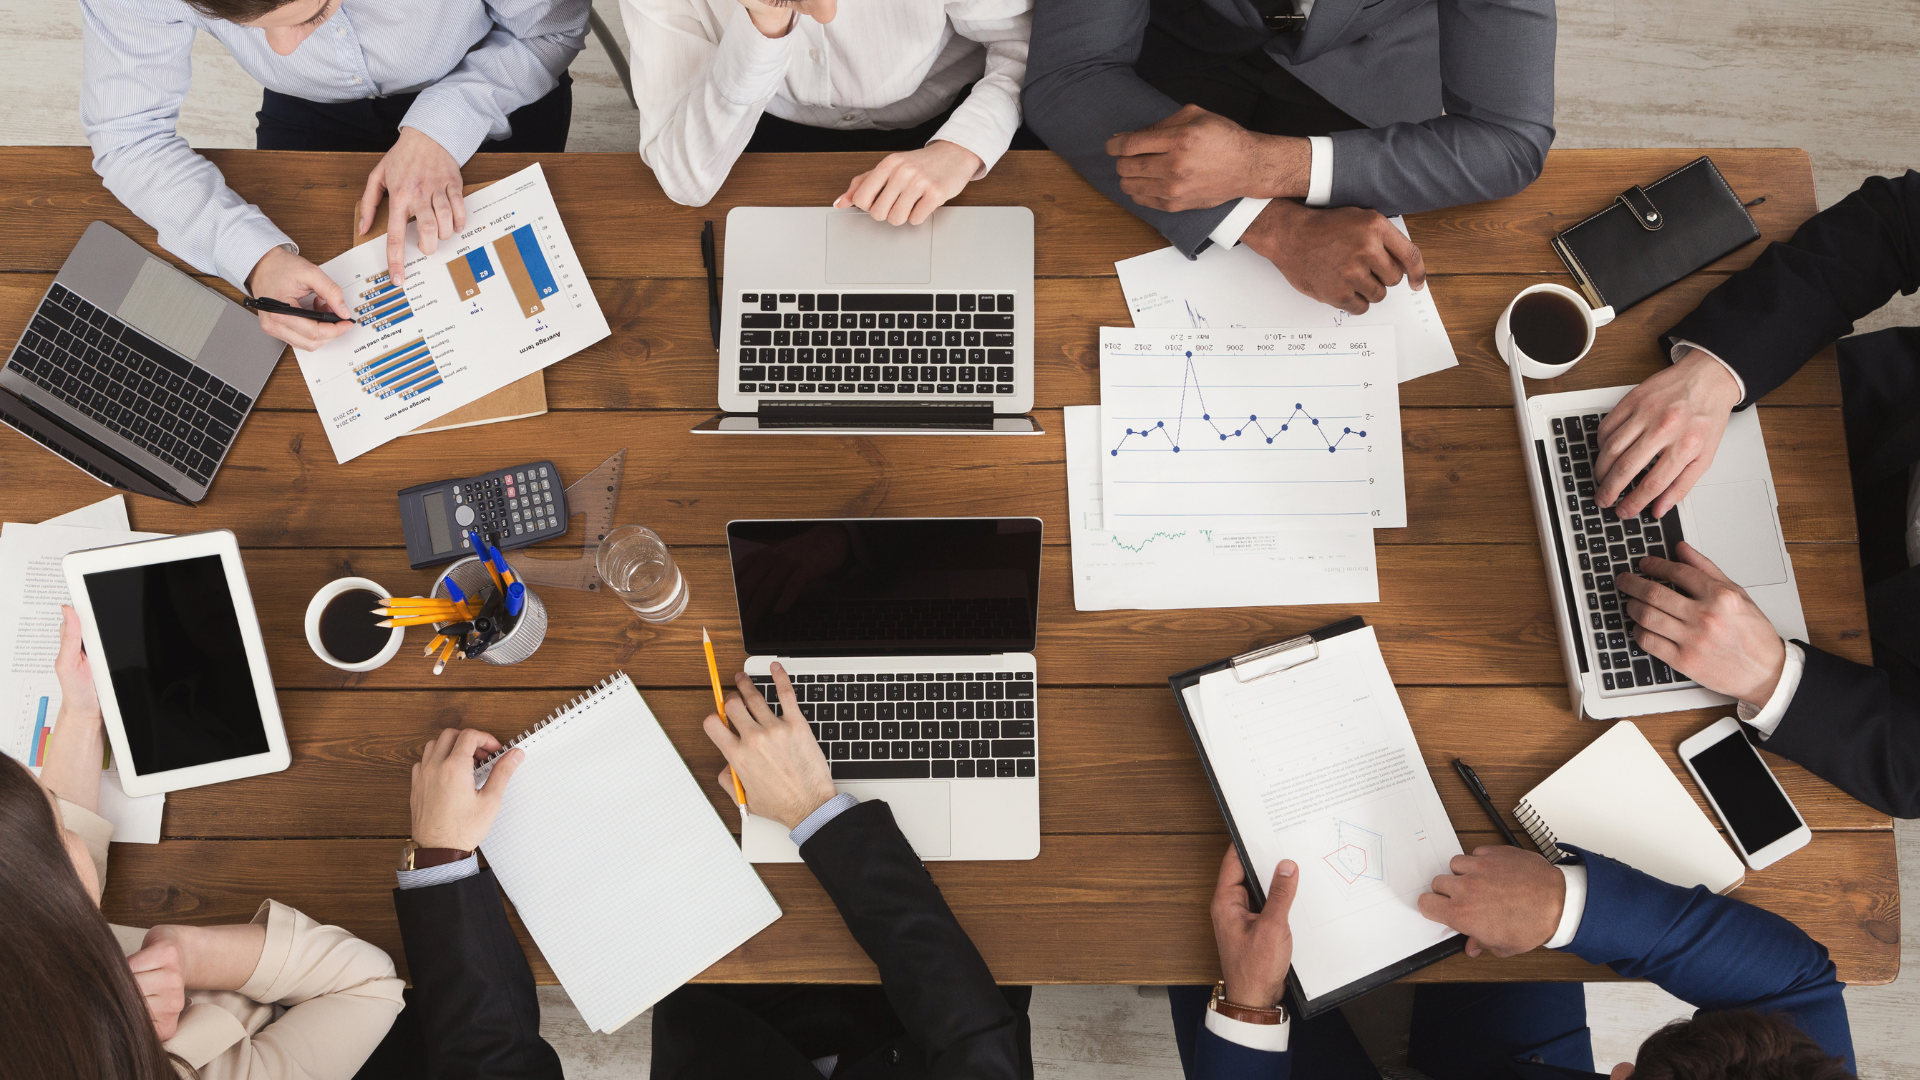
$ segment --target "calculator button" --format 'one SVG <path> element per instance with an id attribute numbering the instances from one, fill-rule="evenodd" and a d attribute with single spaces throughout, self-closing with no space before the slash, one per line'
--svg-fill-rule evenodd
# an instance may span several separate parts
<path id="1" fill-rule="evenodd" d="M 470 505 L 458 505 L 454 513 L 455 523 L 464 528 L 470 527 L 476 519 L 476 514 Z"/>

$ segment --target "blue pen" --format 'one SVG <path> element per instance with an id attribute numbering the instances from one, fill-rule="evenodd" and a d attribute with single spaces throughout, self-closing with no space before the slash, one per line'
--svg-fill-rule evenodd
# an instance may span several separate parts
<path id="1" fill-rule="evenodd" d="M 463 612 L 467 610 L 465 606 L 467 599 L 463 591 L 452 578 L 448 577 L 444 582 L 450 598 L 457 604 L 461 605 Z"/>
<path id="2" fill-rule="evenodd" d="M 511 616 L 518 617 L 523 609 L 525 593 L 524 585 L 516 581 L 509 585 L 506 598 L 507 613 Z"/>

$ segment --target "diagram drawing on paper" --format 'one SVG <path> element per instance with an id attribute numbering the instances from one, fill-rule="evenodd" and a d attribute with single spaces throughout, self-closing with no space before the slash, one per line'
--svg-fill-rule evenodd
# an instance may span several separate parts
<path id="1" fill-rule="evenodd" d="M 1350 889 L 1369 882 L 1384 886 L 1386 880 L 1384 836 L 1344 820 L 1334 819 L 1335 848 L 1322 857 L 1324 861 Z"/>

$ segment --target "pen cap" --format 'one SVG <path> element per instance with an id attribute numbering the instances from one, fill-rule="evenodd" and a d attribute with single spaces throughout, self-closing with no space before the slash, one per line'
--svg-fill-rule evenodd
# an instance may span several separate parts
<path id="1" fill-rule="evenodd" d="M 543 642 L 547 625 L 547 614 L 543 603 L 535 592 L 524 590 L 524 605 L 517 617 L 505 620 L 508 628 L 476 659 L 494 665 L 515 664 L 530 658 Z M 494 599 L 495 593 L 490 575 L 477 556 L 468 556 L 449 565 L 435 581 L 431 596 L 452 598 L 446 584 L 451 581 L 469 597 L 469 605 L 476 612 Z"/>

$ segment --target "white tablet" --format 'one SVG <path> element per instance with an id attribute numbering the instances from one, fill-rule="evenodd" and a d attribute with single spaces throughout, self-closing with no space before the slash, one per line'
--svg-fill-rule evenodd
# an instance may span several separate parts
<path id="1" fill-rule="evenodd" d="M 290 755 L 260 630 L 234 533 L 219 530 L 76 552 L 64 557 L 64 571 L 79 619 L 112 750 L 126 794 L 137 797 L 287 769 Z"/>

